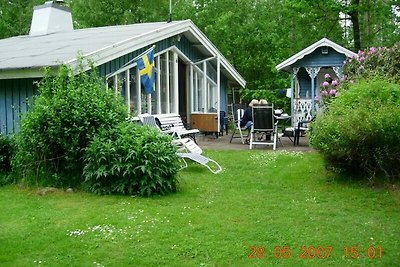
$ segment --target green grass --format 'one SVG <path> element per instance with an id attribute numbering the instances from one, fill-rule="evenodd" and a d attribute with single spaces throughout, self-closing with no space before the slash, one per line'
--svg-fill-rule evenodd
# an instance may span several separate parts
<path id="1" fill-rule="evenodd" d="M 0 187 L 0 266 L 233 266 L 400 266 L 400 192 L 394 187 L 372 188 L 359 183 L 335 179 L 325 172 L 321 158 L 317 153 L 309 152 L 304 154 L 283 152 L 269 153 L 254 150 L 250 151 L 206 151 L 207 155 L 218 161 L 225 168 L 221 174 L 213 175 L 203 167 L 192 164 L 180 174 L 179 192 L 165 197 L 144 198 L 125 196 L 98 196 L 82 192 L 69 194 L 61 191 L 42 196 L 37 195 L 37 189 L 8 186 Z M 300 259 L 302 245 L 306 248 L 313 246 L 326 248 L 324 258 Z M 264 250 L 264 258 L 248 258 L 252 253 L 252 247 Z M 377 251 L 374 259 L 368 259 L 367 248 Z M 351 259 L 351 249 L 357 247 L 359 258 Z M 291 254 L 283 253 L 284 246 L 288 246 Z M 348 246 L 348 258 L 342 249 Z M 329 246 L 333 250 L 327 258 Z M 379 246 L 383 250 L 380 257 Z"/>

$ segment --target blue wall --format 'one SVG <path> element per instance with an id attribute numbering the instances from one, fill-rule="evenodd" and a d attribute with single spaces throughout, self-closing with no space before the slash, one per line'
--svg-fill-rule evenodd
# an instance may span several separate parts
<path id="1" fill-rule="evenodd" d="M 28 101 L 33 95 L 37 93 L 37 89 L 34 83 L 38 79 L 28 78 L 23 79 L 10 79 L 0 80 L 0 126 L 1 134 L 7 135 L 16 133 L 18 131 L 21 117 L 28 109 L 29 105 Z"/>

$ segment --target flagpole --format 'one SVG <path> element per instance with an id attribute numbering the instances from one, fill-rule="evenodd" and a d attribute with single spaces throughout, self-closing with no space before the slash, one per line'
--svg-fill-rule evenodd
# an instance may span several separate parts
<path id="1" fill-rule="evenodd" d="M 169 3 L 169 15 L 168 22 L 172 22 L 172 0 L 170 0 Z"/>
<path id="2" fill-rule="evenodd" d="M 106 79 L 107 79 L 112 76 L 118 71 L 123 68 L 131 64 L 135 61 L 136 61 L 145 54 L 146 54 L 157 46 L 154 45 L 152 46 L 145 51 L 140 54 L 128 62 L 126 63 L 117 70 L 107 75 L 106 74 Z"/>

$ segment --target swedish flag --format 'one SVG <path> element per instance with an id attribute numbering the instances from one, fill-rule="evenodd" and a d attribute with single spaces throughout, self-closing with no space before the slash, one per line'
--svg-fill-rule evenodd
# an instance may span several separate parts
<path id="1" fill-rule="evenodd" d="M 151 49 L 141 57 L 139 58 L 137 63 L 139 70 L 141 81 L 145 89 L 146 94 L 150 94 L 154 91 L 155 74 L 154 53 L 154 49 Z"/>

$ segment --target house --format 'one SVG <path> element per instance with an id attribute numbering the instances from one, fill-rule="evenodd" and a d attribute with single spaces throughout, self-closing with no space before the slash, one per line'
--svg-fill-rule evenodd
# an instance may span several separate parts
<path id="1" fill-rule="evenodd" d="M 153 114 L 162 114 L 179 113 L 186 123 L 203 122 L 196 124 L 204 127 L 199 130 L 219 132 L 219 115 L 221 110 L 227 112 L 227 90 L 232 87 L 244 87 L 246 83 L 244 79 L 193 22 L 189 20 L 166 22 L 145 23 L 74 30 L 70 9 L 49 1 L 42 5 L 34 7 L 33 17 L 29 34 L 0 40 L 0 128 L 2 134 L 12 134 L 18 131 L 21 115 L 28 110 L 28 100 L 38 92 L 35 83 L 43 77 L 42 68 L 47 67 L 56 70 L 62 63 L 76 68 L 78 55 L 95 63 L 100 76 L 104 77 L 109 87 L 115 88 L 116 92 L 121 94 L 126 104 L 128 111 L 134 114 L 148 113 Z M 154 45 L 156 74 L 155 91 L 147 96 L 142 88 L 136 61 L 131 60 Z"/>
<path id="2" fill-rule="evenodd" d="M 312 114 L 316 107 L 315 95 L 319 97 L 321 83 L 325 82 L 325 74 L 329 74 L 334 79 L 340 79 L 343 74 L 342 68 L 346 59 L 357 56 L 355 53 L 333 42 L 326 38 L 323 38 L 277 65 L 275 69 L 289 72 L 291 80 L 291 105 L 292 123 L 294 127 L 301 121 L 311 119 Z"/>

